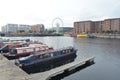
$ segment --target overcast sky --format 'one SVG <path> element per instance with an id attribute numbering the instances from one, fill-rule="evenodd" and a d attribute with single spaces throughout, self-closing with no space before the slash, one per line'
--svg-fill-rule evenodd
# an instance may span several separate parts
<path id="1" fill-rule="evenodd" d="M 0 27 L 8 23 L 22 24 L 26 24 L 30 25 L 35 24 L 44 24 L 46 28 L 48 28 L 52 26 L 52 20 L 57 17 L 61 18 L 63 20 L 64 24 L 64 26 L 73 26 L 73 22 L 77 21 L 90 20 L 102 20 L 108 18 L 120 18 L 120 0 L 0 0 Z"/>

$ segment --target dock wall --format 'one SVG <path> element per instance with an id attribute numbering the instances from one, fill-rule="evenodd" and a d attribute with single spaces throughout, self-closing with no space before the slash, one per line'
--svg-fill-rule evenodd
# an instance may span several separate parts
<path id="1" fill-rule="evenodd" d="M 105 38 L 116 39 L 120 39 L 120 34 L 97 34 L 96 37 L 99 38 Z"/>

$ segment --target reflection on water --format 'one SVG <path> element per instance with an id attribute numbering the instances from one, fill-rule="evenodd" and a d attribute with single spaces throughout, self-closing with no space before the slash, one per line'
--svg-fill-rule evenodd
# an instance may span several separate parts
<path id="1" fill-rule="evenodd" d="M 73 74 L 62 79 L 65 80 L 119 80 L 120 78 L 119 73 L 120 75 L 120 68 L 119 70 L 120 66 L 120 40 L 118 39 L 97 39 L 99 38 L 93 39 L 87 39 L 89 38 L 83 39 L 79 39 L 68 37 L 16 37 L 18 38 L 14 37 L 10 37 L 13 39 L 19 39 L 23 38 L 25 39 L 29 38 L 33 40 L 37 40 L 42 42 L 50 46 L 52 46 L 56 48 L 60 48 L 69 46 L 73 46 L 77 48 L 78 50 L 77 54 L 77 58 L 74 60 L 77 60 L 85 57 L 88 56 L 94 55 L 96 57 L 95 60 L 95 64 L 90 66 L 91 67 L 88 67 Z"/>
<path id="2" fill-rule="evenodd" d="M 74 80 L 72 79 L 79 80 L 119 80 L 120 78 L 119 73 L 120 75 L 120 68 L 119 70 L 120 64 L 120 40 L 114 39 L 116 40 L 112 39 L 74 39 L 74 46 L 78 48 L 79 49 L 78 52 L 78 56 L 76 60 L 77 60 L 82 57 L 93 55 L 97 58 L 95 58 L 95 63 L 97 64 L 90 66 L 91 67 L 84 69 L 86 70 L 81 70 L 81 71 L 74 74 L 63 79 L 66 80 Z"/>

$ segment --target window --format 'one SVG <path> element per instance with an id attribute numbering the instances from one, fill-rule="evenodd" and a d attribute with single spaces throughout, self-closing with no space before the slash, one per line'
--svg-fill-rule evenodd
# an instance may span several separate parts
<path id="1" fill-rule="evenodd" d="M 40 55 L 39 54 L 38 59 L 42 59 L 43 57 L 44 56 Z"/>
<path id="2" fill-rule="evenodd" d="M 12 54 L 16 54 L 17 52 L 17 50 L 15 49 L 11 49 L 10 52 Z"/>
<path id="3" fill-rule="evenodd" d="M 65 50 L 63 50 L 62 53 L 65 54 Z"/>
<path id="4" fill-rule="evenodd" d="M 23 52 L 26 52 L 26 49 L 24 49 Z"/>
<path id="5" fill-rule="evenodd" d="M 50 56 L 53 57 L 53 53 L 50 53 Z"/>
<path id="6" fill-rule="evenodd" d="M 50 57 L 50 54 L 49 53 L 45 53 L 45 58 Z"/>

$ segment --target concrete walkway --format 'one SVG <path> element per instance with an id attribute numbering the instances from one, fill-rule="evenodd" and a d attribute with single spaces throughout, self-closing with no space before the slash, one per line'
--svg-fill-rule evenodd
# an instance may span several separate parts
<path id="1" fill-rule="evenodd" d="M 3 56 L 0 54 L 0 80 L 34 80 L 29 76 L 31 75 L 29 75 L 22 70 L 18 67 L 13 64 L 13 63 L 8 60 Z"/>
<path id="2" fill-rule="evenodd" d="M 69 63 L 65 65 L 52 69 L 48 71 L 43 72 L 34 74 L 31 75 L 32 78 L 34 78 L 34 80 L 48 80 L 52 77 L 62 73 L 67 70 L 69 71 L 74 69 L 84 64 L 88 61 L 92 62 L 93 60 L 94 62 L 94 57 L 86 57 L 88 58 L 81 59 L 77 61 Z"/>

